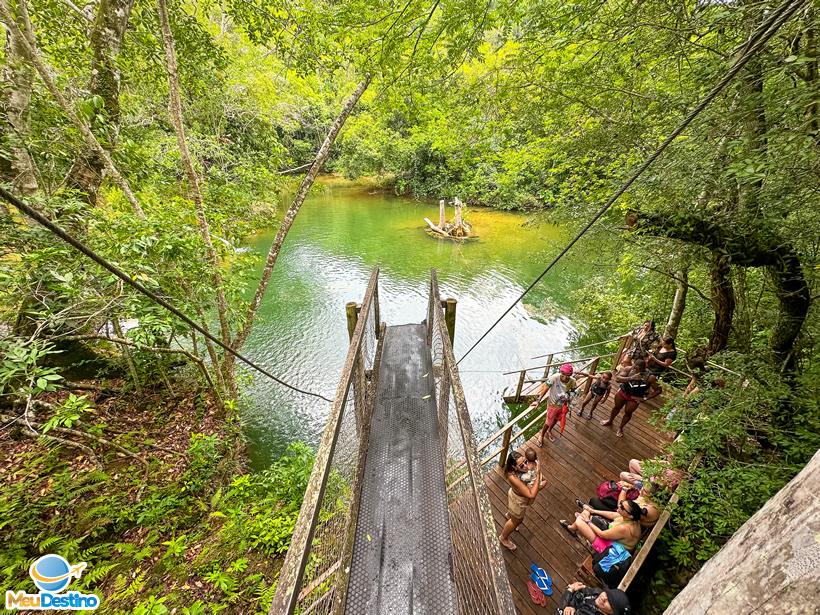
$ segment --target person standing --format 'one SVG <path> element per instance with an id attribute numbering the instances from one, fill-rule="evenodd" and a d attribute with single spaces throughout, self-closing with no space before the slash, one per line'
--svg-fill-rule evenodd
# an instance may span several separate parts
<path id="1" fill-rule="evenodd" d="M 657 377 L 646 371 L 646 362 L 641 359 L 637 359 L 631 375 L 616 377 L 616 382 L 620 383 L 620 387 L 614 398 L 613 408 L 609 419 L 600 422 L 602 426 L 611 426 L 623 407 L 624 413 L 616 435 L 622 438 L 624 426 L 631 420 L 632 415 L 642 401 L 646 401 L 660 395 L 661 388 L 657 381 Z"/>
<path id="2" fill-rule="evenodd" d="M 546 397 L 547 401 L 547 415 L 541 431 L 536 441 L 539 447 L 543 445 L 545 433 L 551 442 L 555 441 L 552 430 L 561 417 L 567 414 L 570 395 L 577 387 L 577 383 L 573 375 L 573 368 L 571 364 L 565 363 L 560 367 L 558 372 L 549 377 L 545 383 L 548 389 L 541 397 L 538 403 Z"/>
<path id="3" fill-rule="evenodd" d="M 508 456 L 505 466 L 505 475 L 510 486 L 508 493 L 508 519 L 503 528 L 499 538 L 500 543 L 505 547 L 514 551 L 517 547 L 510 537 L 511 533 L 522 523 L 527 509 L 535 499 L 542 485 L 540 468 L 536 467 L 534 476 L 530 476 L 531 483 L 527 484 L 521 478 L 530 472 L 530 463 L 527 458 L 516 451 L 512 451 Z"/>
<path id="4" fill-rule="evenodd" d="M 610 394 L 612 373 L 607 371 L 598 375 L 592 385 L 588 394 L 582 403 L 578 414 L 583 418 L 586 405 L 591 401 L 592 403 L 587 419 L 591 419 L 594 411 L 599 403 L 604 403 L 608 398 Z"/>
<path id="5" fill-rule="evenodd" d="M 633 360 L 641 359 L 645 359 L 648 354 L 660 341 L 660 337 L 655 328 L 655 321 L 650 319 L 646 321 L 639 327 L 635 328 L 632 332 L 633 345 L 630 354 Z"/>
<path id="6" fill-rule="evenodd" d="M 650 372 L 658 378 L 668 369 L 677 358 L 677 351 L 673 337 L 666 337 L 661 342 L 661 346 L 655 351 L 649 351 L 646 361 Z"/>

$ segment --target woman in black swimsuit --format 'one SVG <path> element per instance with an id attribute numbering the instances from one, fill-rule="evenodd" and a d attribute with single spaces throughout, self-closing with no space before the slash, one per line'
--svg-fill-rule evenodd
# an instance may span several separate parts
<path id="1" fill-rule="evenodd" d="M 609 419 L 600 423 L 604 426 L 611 426 L 623 407 L 624 414 L 616 435 L 622 438 L 624 426 L 631 420 L 632 415 L 642 401 L 654 398 L 662 392 L 656 376 L 646 371 L 646 362 L 638 359 L 631 374 L 627 376 L 616 376 L 616 382 L 620 383 L 620 387 L 614 398 L 613 408 Z"/>
<path id="2" fill-rule="evenodd" d="M 658 377 L 665 372 L 677 358 L 677 351 L 675 345 L 674 338 L 670 337 L 666 337 L 662 341 L 661 347 L 657 351 L 649 353 L 647 357 L 647 363 L 650 373 Z"/>

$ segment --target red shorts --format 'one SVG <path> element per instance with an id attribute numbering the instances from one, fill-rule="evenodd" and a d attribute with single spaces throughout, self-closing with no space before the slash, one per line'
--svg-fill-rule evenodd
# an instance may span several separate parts
<path id="1" fill-rule="evenodd" d="M 562 406 L 558 406 L 550 404 L 549 403 L 547 411 L 547 426 L 549 427 L 555 425 L 559 419 L 561 415 L 562 410 Z"/>
<path id="2" fill-rule="evenodd" d="M 638 398 L 633 397 L 625 392 L 621 389 L 619 389 L 616 395 L 621 397 L 624 401 L 629 402 L 633 402 L 639 404 L 642 400 Z"/>

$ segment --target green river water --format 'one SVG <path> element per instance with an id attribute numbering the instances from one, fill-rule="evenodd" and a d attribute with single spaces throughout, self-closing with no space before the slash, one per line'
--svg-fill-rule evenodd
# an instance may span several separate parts
<path id="1" fill-rule="evenodd" d="M 250 356 L 289 382 L 333 397 L 348 344 L 344 304 L 362 299 L 372 267 L 379 265 L 381 318 L 389 325 L 423 321 L 426 316 L 427 293 L 430 268 L 438 269 L 442 297 L 455 297 L 458 301 L 455 341 L 455 357 L 460 357 L 559 251 L 568 238 L 567 230 L 548 223 L 535 223 L 525 214 L 470 207 L 467 216 L 479 238 L 461 243 L 434 239 L 425 232 L 423 218 L 438 219 L 438 205 L 380 193 L 370 194 L 365 188 L 340 182 L 324 182 L 303 205 L 280 256 L 246 351 Z M 539 363 L 534 356 L 569 347 L 583 324 L 574 316 L 572 291 L 583 285 L 584 246 L 579 244 L 493 331 L 459 366 L 478 440 L 490 433 L 510 417 L 501 400 L 503 388 L 514 386 L 516 378 L 499 373 Z M 325 402 L 296 394 L 259 375 L 245 389 L 251 400 L 242 412 L 254 467 L 261 468 L 280 456 L 290 442 L 297 440 L 318 443 L 330 405 Z M 273 228 L 249 239 L 249 248 L 266 253 L 277 230 Z"/>

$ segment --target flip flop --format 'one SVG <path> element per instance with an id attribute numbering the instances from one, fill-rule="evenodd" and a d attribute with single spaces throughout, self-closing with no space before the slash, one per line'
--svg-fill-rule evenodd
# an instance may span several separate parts
<path id="1" fill-rule="evenodd" d="M 528 591 L 531 599 L 535 604 L 543 607 L 547 606 L 548 602 L 547 598 L 544 594 L 532 580 L 528 580 L 526 584 L 527 584 Z"/>
<path id="2" fill-rule="evenodd" d="M 541 578 L 534 573 L 531 573 L 530 578 L 531 580 L 545 596 L 551 596 L 553 591 L 550 578 L 547 580 Z"/>
<path id="3" fill-rule="evenodd" d="M 576 497 L 575 502 L 579 509 L 583 510 L 584 508 L 584 504 L 578 497 L 577 499 Z"/>
<path id="4" fill-rule="evenodd" d="M 530 568 L 531 568 L 532 573 L 530 577 L 547 596 L 552 595 L 552 579 L 548 573 L 542 568 L 533 563 Z"/>

